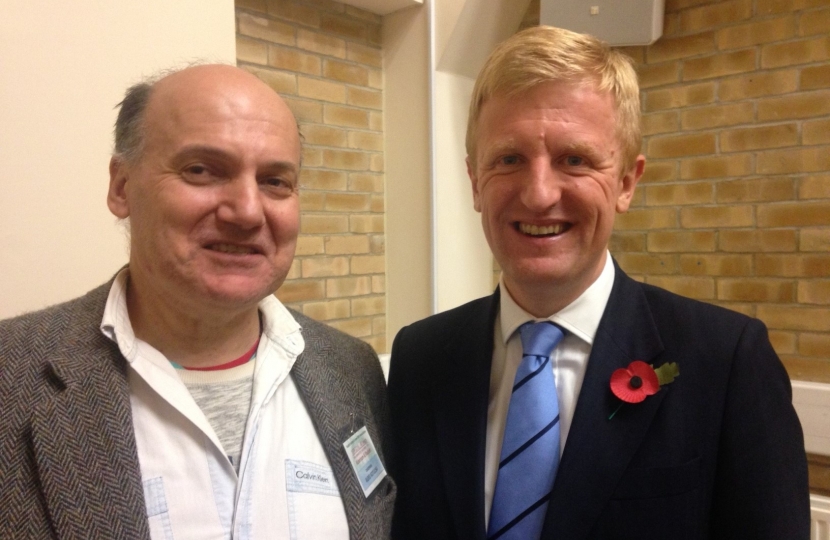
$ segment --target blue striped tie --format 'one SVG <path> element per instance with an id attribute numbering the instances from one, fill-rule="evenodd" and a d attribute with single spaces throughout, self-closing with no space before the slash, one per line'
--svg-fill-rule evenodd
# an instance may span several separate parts
<path id="1" fill-rule="evenodd" d="M 560 457 L 560 431 L 558 398 L 550 358 L 551 353 L 563 336 L 562 330 L 550 322 L 530 323 L 524 324 L 519 330 L 523 348 L 523 358 L 516 374 L 508 411 L 497 479 L 488 530 L 488 540 L 539 540 Z"/>

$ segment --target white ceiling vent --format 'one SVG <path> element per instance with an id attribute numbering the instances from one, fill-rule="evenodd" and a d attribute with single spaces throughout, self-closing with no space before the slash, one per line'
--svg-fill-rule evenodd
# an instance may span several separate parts
<path id="1" fill-rule="evenodd" d="M 664 16 L 665 0 L 541 0 L 540 17 L 541 24 L 555 26 L 579 32 L 593 35 L 615 46 L 646 45 L 652 44 L 662 35 Z"/>

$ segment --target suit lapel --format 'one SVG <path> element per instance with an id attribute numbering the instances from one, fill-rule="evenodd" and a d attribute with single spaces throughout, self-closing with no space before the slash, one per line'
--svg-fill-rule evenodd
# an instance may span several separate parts
<path id="1" fill-rule="evenodd" d="M 470 317 L 460 326 L 455 339 L 450 342 L 434 367 L 435 373 L 441 375 L 434 378 L 433 397 L 440 460 L 444 472 L 443 476 L 458 536 L 469 539 L 471 530 L 474 538 L 483 539 L 485 535 L 484 510 L 484 465 L 490 373 L 493 349 L 493 326 L 499 303 L 498 292 L 469 308 Z"/>
<path id="2" fill-rule="evenodd" d="M 381 438 L 380 427 L 376 423 L 370 411 L 358 376 L 347 377 L 330 366 L 341 352 L 332 349 L 329 341 L 316 336 L 313 330 L 306 331 L 304 326 L 305 350 L 297 359 L 291 371 L 292 377 L 311 418 L 337 481 L 350 529 L 350 537 L 355 539 L 372 538 L 378 516 L 391 515 L 390 486 L 391 480 L 388 476 L 366 499 L 342 444 L 355 432 L 365 425 L 384 463 L 382 449 L 377 445 Z"/>
<path id="3" fill-rule="evenodd" d="M 608 419 L 621 403 L 610 391 L 610 376 L 614 370 L 627 366 L 632 360 L 642 360 L 649 363 L 663 348 L 642 289 L 617 267 L 614 286 L 595 338 L 568 438 L 553 491 L 542 538 L 554 539 L 565 538 L 577 540 L 587 535 L 615 489 L 619 480 L 641 443 L 662 400 L 669 388 L 665 388 L 638 404 L 625 404 L 612 420 Z"/>
<path id="4" fill-rule="evenodd" d="M 149 533 L 139 466 L 133 430 L 125 361 L 114 346 L 98 333 L 93 347 L 69 347 L 50 360 L 52 375 L 60 388 L 58 392 L 35 406 L 32 418 L 32 445 L 43 494 L 57 538 L 149 538 Z M 71 344 L 76 336 L 63 336 Z"/>

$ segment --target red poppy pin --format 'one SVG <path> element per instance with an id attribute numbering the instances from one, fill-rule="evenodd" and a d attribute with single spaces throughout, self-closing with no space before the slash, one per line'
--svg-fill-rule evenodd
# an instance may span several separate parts
<path id="1" fill-rule="evenodd" d="M 625 402 L 633 404 L 642 402 L 649 396 L 657 393 L 662 385 L 671 383 L 679 374 L 679 369 L 676 363 L 666 363 L 655 369 L 651 365 L 639 360 L 635 360 L 626 367 L 615 370 L 612 374 L 610 382 L 610 387 L 613 394 L 623 402 L 609 417 L 610 421 Z"/>

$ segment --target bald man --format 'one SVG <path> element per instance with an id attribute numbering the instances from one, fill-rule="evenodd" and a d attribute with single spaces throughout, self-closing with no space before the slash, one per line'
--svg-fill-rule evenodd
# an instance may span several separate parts
<path id="1" fill-rule="evenodd" d="M 130 262 L 109 282 L 78 299 L 0 323 L 0 538 L 119 538 L 140 539 L 227 538 L 378 539 L 387 537 L 396 487 L 384 470 L 388 415 L 383 378 L 376 355 L 367 345 L 285 308 L 272 294 L 282 283 L 292 263 L 299 226 L 300 139 L 295 118 L 279 96 L 251 74 L 229 65 L 202 65 L 170 73 L 130 87 L 119 109 L 107 202 L 112 214 L 130 223 Z"/>

